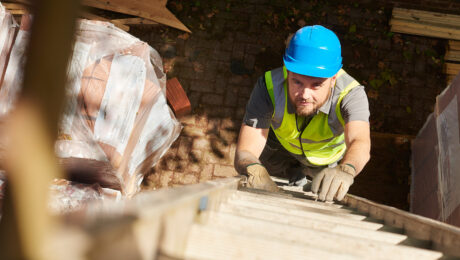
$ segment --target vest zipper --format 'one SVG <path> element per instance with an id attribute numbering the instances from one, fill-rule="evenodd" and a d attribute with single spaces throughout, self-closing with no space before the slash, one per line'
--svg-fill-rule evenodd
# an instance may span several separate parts
<path id="1" fill-rule="evenodd" d="M 303 155 L 306 157 L 306 155 L 302 144 L 301 137 L 307 126 L 306 124 L 301 131 L 298 124 L 298 116 L 299 115 L 295 114 L 296 127 L 298 132 L 300 132 L 300 133 L 299 137 L 298 137 L 301 150 Z"/>

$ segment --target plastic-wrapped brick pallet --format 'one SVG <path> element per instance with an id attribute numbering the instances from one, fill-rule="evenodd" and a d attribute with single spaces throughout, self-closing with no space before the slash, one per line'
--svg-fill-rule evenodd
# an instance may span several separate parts
<path id="1" fill-rule="evenodd" d="M 69 83 L 67 88 L 68 102 L 67 108 L 60 126 L 60 139 L 56 143 L 56 154 L 62 158 L 73 157 L 109 161 L 116 170 L 124 194 L 131 195 L 138 191 L 144 174 L 155 164 L 178 136 L 181 128 L 167 104 L 165 92 L 166 80 L 159 54 L 147 44 L 106 22 L 82 20 L 78 23 L 72 61 L 68 71 Z"/>
<path id="2" fill-rule="evenodd" d="M 59 128 L 59 136 L 55 146 L 57 156 L 61 158 L 79 158 L 95 160 L 111 164 L 115 170 L 112 182 L 119 182 L 122 193 L 129 196 L 139 191 L 141 182 L 145 173 L 154 166 L 179 135 L 181 127 L 167 104 L 165 91 L 166 81 L 161 59 L 157 51 L 138 39 L 106 22 L 83 20 L 78 20 L 76 36 L 72 57 L 68 70 L 67 103 Z M 30 17 L 24 16 L 6 67 L 5 78 L 0 90 L 0 114 L 4 115 L 13 107 L 22 81 L 22 73 L 24 56 L 23 51 L 27 42 Z"/>
<path id="3" fill-rule="evenodd" d="M 459 175 L 460 163 L 459 157 L 460 149 L 460 129 L 459 112 L 460 90 L 460 72 L 449 86 L 437 97 L 436 102 L 435 111 L 428 118 L 425 124 L 419 132 L 412 144 L 412 158 L 411 203 L 411 212 L 442 221 L 453 225 L 460 226 L 460 189 L 458 188 L 460 184 L 460 173 Z"/>

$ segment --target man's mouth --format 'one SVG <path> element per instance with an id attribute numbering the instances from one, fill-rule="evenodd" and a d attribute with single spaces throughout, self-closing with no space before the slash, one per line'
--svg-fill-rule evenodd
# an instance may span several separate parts
<path id="1" fill-rule="evenodd" d="M 303 100 L 298 100 L 297 103 L 298 106 L 305 106 L 314 105 L 314 102 Z"/>

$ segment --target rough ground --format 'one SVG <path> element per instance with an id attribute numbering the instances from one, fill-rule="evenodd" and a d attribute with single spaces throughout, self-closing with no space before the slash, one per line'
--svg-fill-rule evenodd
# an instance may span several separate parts
<path id="1" fill-rule="evenodd" d="M 181 135 L 157 166 L 145 177 L 143 189 L 153 189 L 195 183 L 211 179 L 236 175 L 232 165 L 238 132 L 246 104 L 256 79 L 269 69 L 282 65 L 282 56 L 287 36 L 304 25 L 321 24 L 336 32 L 342 43 L 345 69 L 366 87 L 371 109 L 371 129 L 374 133 L 371 160 L 352 187 L 351 193 L 385 204 L 407 209 L 408 203 L 410 164 L 410 140 L 423 125 L 427 116 L 432 112 L 436 97 L 446 86 L 446 79 L 442 72 L 443 57 L 447 40 L 399 34 L 390 32 L 389 23 L 393 6 L 398 6 L 460 14 L 460 2 L 453 0 L 425 1 L 421 0 L 391 1 L 345 1 L 203 0 L 188 1 L 170 0 L 167 7 L 194 33 L 190 34 L 163 26 L 131 26 L 131 33 L 149 44 L 161 53 L 168 78 L 177 77 L 184 88 L 192 104 L 192 114 L 180 119 L 184 127 Z"/>

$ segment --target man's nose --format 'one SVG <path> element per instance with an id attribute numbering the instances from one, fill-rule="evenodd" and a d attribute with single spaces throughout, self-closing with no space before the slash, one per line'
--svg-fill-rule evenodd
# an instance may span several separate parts
<path id="1" fill-rule="evenodd" d="M 300 89 L 300 96 L 304 99 L 311 99 L 312 93 L 312 92 L 311 88 L 307 87 L 303 87 L 305 88 Z"/>

